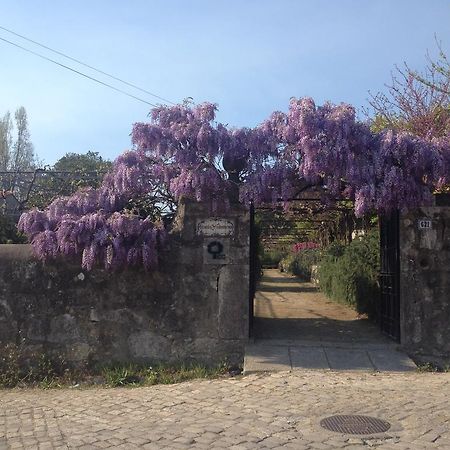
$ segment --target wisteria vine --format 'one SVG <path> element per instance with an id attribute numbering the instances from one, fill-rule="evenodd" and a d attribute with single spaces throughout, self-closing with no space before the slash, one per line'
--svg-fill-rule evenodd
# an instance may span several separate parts
<path id="1" fill-rule="evenodd" d="M 22 214 L 18 228 L 28 236 L 38 257 L 44 260 L 61 254 L 81 257 L 83 268 L 90 270 L 98 263 L 109 269 L 119 269 L 127 266 L 142 265 L 149 270 L 157 267 L 159 253 L 167 237 L 164 226 L 147 213 L 131 206 L 146 198 L 154 206 L 166 201 L 175 203 L 183 197 L 209 203 L 213 212 L 229 206 L 232 201 L 263 203 L 294 198 L 304 186 L 319 184 L 327 195 L 354 199 L 356 216 L 361 216 L 371 211 L 385 213 L 395 208 L 429 203 L 434 190 L 450 183 L 450 137 L 424 139 L 405 132 L 385 131 L 374 134 L 367 125 L 357 121 L 354 108 L 346 104 L 335 105 L 328 103 L 318 107 L 311 98 L 292 99 L 287 112 L 275 112 L 256 128 L 232 128 L 216 122 L 217 105 L 213 104 L 162 106 L 152 109 L 149 123 L 135 123 L 132 132 L 133 149 L 118 157 L 99 189 L 83 189 L 71 196 L 58 198 L 43 211 L 35 209 Z"/>
<path id="2" fill-rule="evenodd" d="M 56 198 L 44 211 L 33 209 L 23 214 L 19 220 L 18 229 L 27 235 L 33 246 L 36 255 L 43 260 L 55 257 L 59 254 L 75 257 L 81 255 L 82 269 L 91 270 L 96 263 L 102 263 L 106 269 L 118 269 L 128 266 L 142 265 L 149 270 L 158 267 L 158 254 L 166 239 L 166 233 L 161 223 L 152 221 L 150 217 L 143 217 L 131 210 L 129 206 L 134 199 L 156 192 L 158 188 L 154 183 L 151 168 L 151 161 L 142 153 L 129 151 L 118 157 L 113 166 L 113 170 L 106 175 L 100 188 L 96 189 L 90 188 L 81 189 L 72 196 Z"/>

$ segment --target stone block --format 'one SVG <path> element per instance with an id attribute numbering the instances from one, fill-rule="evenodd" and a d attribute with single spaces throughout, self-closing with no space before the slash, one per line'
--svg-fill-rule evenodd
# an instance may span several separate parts
<path id="1" fill-rule="evenodd" d="M 171 344 L 168 339 L 148 331 L 141 331 L 143 332 L 133 333 L 128 337 L 128 343 L 132 357 L 139 360 L 145 360 L 149 361 L 162 359 L 162 355 L 170 355 L 171 351 Z"/>
<path id="2" fill-rule="evenodd" d="M 69 343 L 78 341 L 81 337 L 77 319 L 73 316 L 69 314 L 64 314 L 55 317 L 51 319 L 50 326 L 50 332 L 48 336 L 48 341 L 55 343 Z"/>

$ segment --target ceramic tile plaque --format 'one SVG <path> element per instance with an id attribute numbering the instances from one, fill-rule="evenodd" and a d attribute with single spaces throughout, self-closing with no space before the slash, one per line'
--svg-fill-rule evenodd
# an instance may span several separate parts
<path id="1" fill-rule="evenodd" d="M 216 264 L 220 265 L 229 263 L 229 239 L 214 238 L 206 239 L 203 245 L 203 264 Z"/>
<path id="2" fill-rule="evenodd" d="M 208 219 L 201 220 L 197 222 L 196 233 L 200 236 L 211 237 L 215 236 L 220 237 L 230 237 L 234 235 L 235 231 L 235 224 L 233 220 L 221 218 L 212 218 Z"/>

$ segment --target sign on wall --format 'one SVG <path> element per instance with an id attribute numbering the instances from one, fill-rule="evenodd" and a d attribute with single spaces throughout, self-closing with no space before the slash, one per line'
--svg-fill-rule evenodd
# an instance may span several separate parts
<path id="1" fill-rule="evenodd" d="M 233 220 L 220 218 L 209 218 L 197 222 L 196 233 L 200 236 L 210 237 L 212 236 L 225 237 L 229 237 L 234 235 L 235 231 L 235 225 Z"/>

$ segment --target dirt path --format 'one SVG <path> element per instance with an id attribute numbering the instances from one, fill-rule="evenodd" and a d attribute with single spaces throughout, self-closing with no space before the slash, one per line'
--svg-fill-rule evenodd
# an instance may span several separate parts
<path id="1" fill-rule="evenodd" d="M 382 334 L 376 325 L 364 318 L 360 318 L 356 312 L 347 306 L 338 304 L 329 300 L 311 284 L 273 270 L 266 270 L 255 298 L 254 341 L 247 344 L 243 370 L 247 373 L 256 372 L 311 369 L 342 370 L 391 371 L 399 372 L 415 370 L 415 364 L 401 349 L 398 344 Z"/>
<path id="2" fill-rule="evenodd" d="M 338 342 L 370 343 L 391 342 L 388 338 L 381 334 L 377 326 L 364 318 L 360 318 L 354 310 L 346 306 L 331 301 L 311 283 L 302 281 L 297 278 L 282 273 L 275 269 L 266 269 L 255 298 L 255 337 L 261 339 L 289 339 Z"/>

